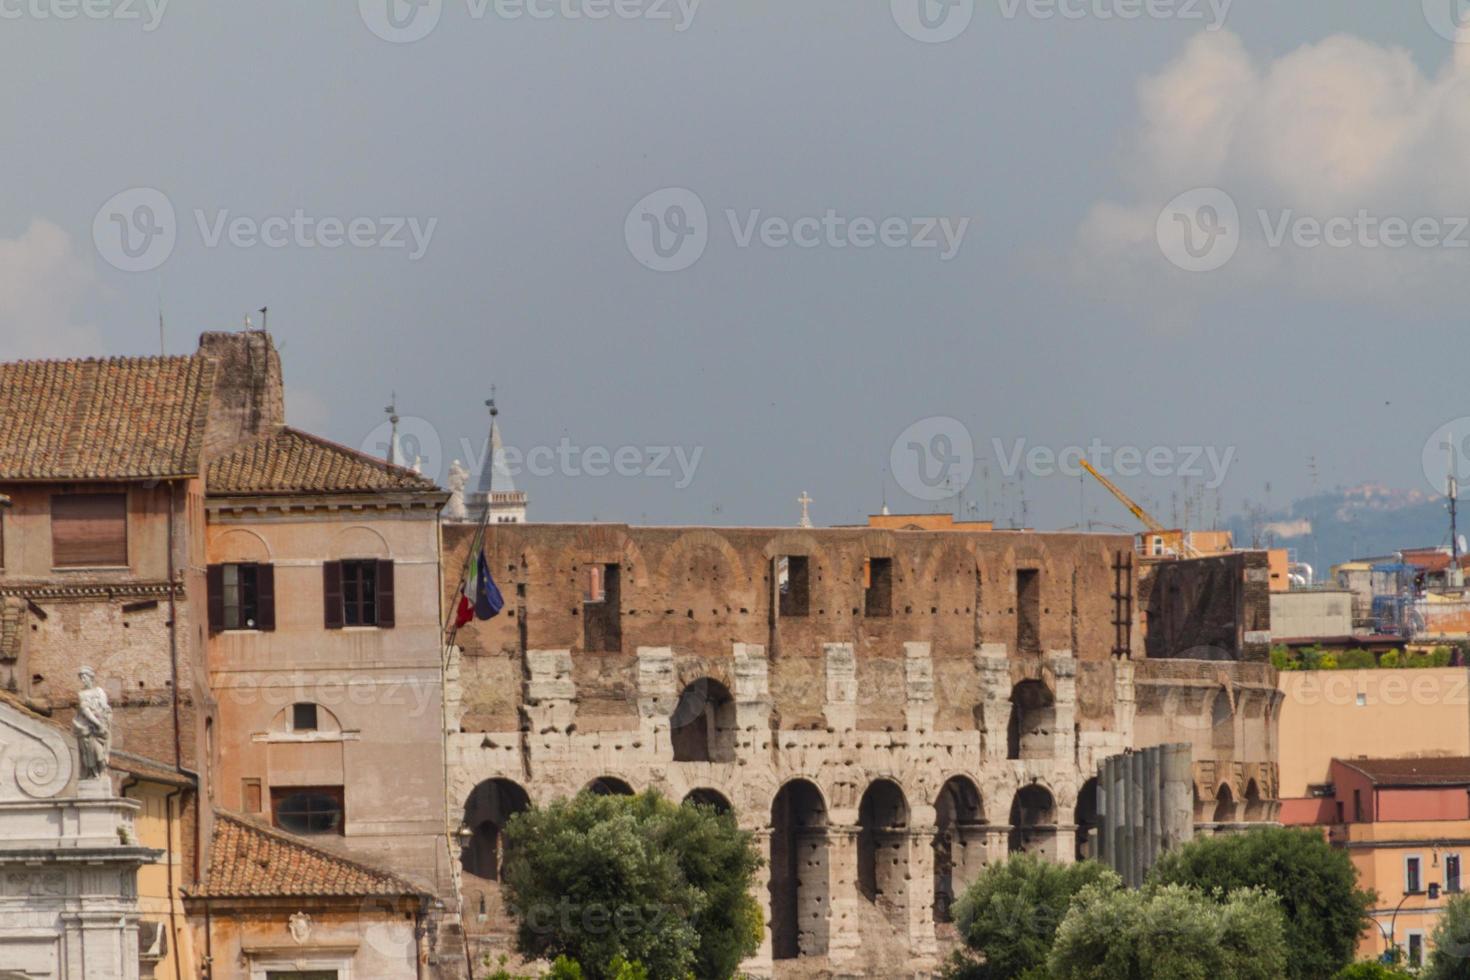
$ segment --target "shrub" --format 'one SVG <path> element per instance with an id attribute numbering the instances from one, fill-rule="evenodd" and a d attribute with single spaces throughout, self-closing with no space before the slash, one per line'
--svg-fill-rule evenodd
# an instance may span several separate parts
<path id="1" fill-rule="evenodd" d="M 1399 652 L 1394 650 L 1390 650 L 1382 655 L 1379 659 L 1379 667 L 1387 669 L 1398 668 L 1401 664 L 1401 660 Z"/>
<path id="2" fill-rule="evenodd" d="M 1429 980 L 1463 980 L 1470 977 L 1470 895 L 1461 894 L 1450 898 L 1440 915 L 1431 936 L 1432 949 L 1421 976 Z"/>
<path id="3" fill-rule="evenodd" d="M 1345 650 L 1338 659 L 1340 669 L 1351 670 L 1376 669 L 1378 666 L 1378 662 L 1371 652 L 1363 649 Z"/>
<path id="4" fill-rule="evenodd" d="M 1332 653 L 1324 653 L 1319 660 L 1319 665 L 1318 669 L 1325 670 L 1337 670 L 1339 667 L 1339 662 L 1337 656 Z"/>
<path id="5" fill-rule="evenodd" d="M 1207 894 L 1223 895 L 1248 887 L 1274 890 L 1285 916 L 1289 952 L 1286 975 L 1297 980 L 1317 980 L 1329 977 L 1352 962 L 1359 934 L 1369 925 L 1367 911 L 1375 895 L 1357 888 L 1357 873 L 1345 851 L 1333 849 L 1319 832 L 1274 827 L 1235 835 L 1200 838 L 1163 857 L 1152 872 L 1151 880 L 1160 884 L 1177 884 L 1195 887 Z"/>
<path id="6" fill-rule="evenodd" d="M 943 973 L 947 980 L 1015 980 L 1030 976 L 1042 977 L 1053 939 L 1074 896 L 1087 886 L 1108 893 L 1122 886 L 1119 877 L 1104 865 L 1088 861 L 1065 866 L 1049 863 L 1034 855 L 1018 854 L 1006 861 L 987 866 L 953 906 L 954 920 L 968 950 L 956 953 Z"/>
<path id="7" fill-rule="evenodd" d="M 1218 902 L 1185 885 L 1166 885 L 1138 891 L 1112 890 L 1089 887 L 1078 894 L 1058 932 L 1048 961 L 1052 980 L 1275 980 L 1284 974 L 1287 954 L 1283 916 L 1271 894 L 1257 889 L 1239 889 Z"/>
<path id="8" fill-rule="evenodd" d="M 1349 965 L 1335 975 L 1334 980 L 1410 980 L 1411 975 L 1398 970 L 1377 961 L 1366 961 Z"/>

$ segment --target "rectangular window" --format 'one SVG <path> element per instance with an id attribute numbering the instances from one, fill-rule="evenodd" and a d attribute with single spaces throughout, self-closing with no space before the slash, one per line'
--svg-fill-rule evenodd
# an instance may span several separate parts
<path id="1" fill-rule="evenodd" d="M 325 626 L 330 630 L 346 627 L 367 627 L 390 628 L 395 626 L 394 563 L 386 560 L 349 560 L 324 563 Z"/>
<path id="2" fill-rule="evenodd" d="M 1452 894 L 1457 894 L 1461 892 L 1461 860 L 1459 854 L 1450 854 L 1445 857 L 1444 866 L 1444 881 L 1445 891 Z"/>
<path id="3" fill-rule="evenodd" d="M 274 568 L 271 564 L 233 563 L 209 566 L 207 576 L 210 630 L 214 632 L 225 630 L 252 630 L 269 631 L 275 628 Z"/>
<path id="4" fill-rule="evenodd" d="M 274 822 L 277 827 L 294 833 L 313 834 L 343 833 L 344 812 L 343 805 L 343 788 L 339 786 L 323 787 L 272 787 L 271 794 Z"/>
<path id="5" fill-rule="evenodd" d="M 1017 569 L 1016 576 L 1017 651 L 1024 653 L 1041 653 L 1041 595 L 1039 570 L 1031 569 Z"/>
<path id="6" fill-rule="evenodd" d="M 809 613 L 810 582 L 809 577 L 809 559 L 805 556 L 783 556 L 776 559 L 776 575 L 779 594 L 778 609 L 780 617 L 806 617 Z"/>
<path id="7" fill-rule="evenodd" d="M 1418 856 L 1405 857 L 1404 866 L 1404 891 L 1408 894 L 1415 894 L 1421 892 L 1421 875 L 1422 859 Z"/>
<path id="8" fill-rule="evenodd" d="M 294 731 L 316 731 L 318 727 L 318 720 L 317 705 L 313 703 L 295 703 L 293 707 L 292 727 Z"/>
<path id="9" fill-rule="evenodd" d="M 868 565 L 868 581 L 865 593 L 865 615 L 869 617 L 887 617 L 892 615 L 893 572 L 893 562 L 891 558 L 870 558 Z"/>
<path id="10" fill-rule="evenodd" d="M 1422 932 L 1408 932 L 1406 945 L 1407 959 L 1407 965 L 1414 970 L 1422 967 L 1424 960 L 1424 936 Z"/>
<path id="11" fill-rule="evenodd" d="M 622 650 L 621 630 L 620 565 L 613 563 L 591 565 L 583 607 L 584 649 L 588 652 L 616 653 Z"/>
<path id="12" fill-rule="evenodd" d="M 53 567 L 127 567 L 128 560 L 127 496 L 120 494 L 90 494 L 54 495 L 51 500 Z"/>

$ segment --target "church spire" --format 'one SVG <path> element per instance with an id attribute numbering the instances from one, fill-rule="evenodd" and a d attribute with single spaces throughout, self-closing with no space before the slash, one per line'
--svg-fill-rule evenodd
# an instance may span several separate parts
<path id="1" fill-rule="evenodd" d="M 498 419 L 500 413 L 496 397 L 496 388 L 492 385 L 490 397 L 485 403 L 491 418 L 490 430 L 485 443 L 480 474 L 475 492 L 468 497 L 469 511 L 472 518 L 482 513 L 488 502 L 491 511 L 490 522 L 495 523 L 525 523 L 528 500 L 526 492 L 517 489 L 509 464 Z"/>

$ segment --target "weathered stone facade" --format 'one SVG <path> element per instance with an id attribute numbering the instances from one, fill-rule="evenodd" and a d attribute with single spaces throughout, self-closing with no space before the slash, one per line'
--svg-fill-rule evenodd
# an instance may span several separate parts
<path id="1" fill-rule="evenodd" d="M 1268 664 L 1144 660 L 1132 537 L 1001 532 L 966 534 L 875 530 L 631 528 L 623 526 L 491 526 L 485 552 L 507 602 L 506 615 L 461 630 L 446 684 L 450 723 L 449 802 L 469 834 L 463 877 L 466 929 L 479 952 L 505 945 L 511 930 L 498 896 L 499 829 L 516 809 L 582 791 L 621 792 L 657 788 L 669 796 L 731 806 L 768 856 L 758 894 L 769 915 L 764 945 L 746 968 L 755 975 L 910 975 L 933 968 L 940 956 L 948 903 L 986 862 L 1025 848 L 1067 862 L 1086 852 L 1099 761 L 1130 748 L 1179 741 L 1192 745 L 1198 810 L 1222 824 L 1272 818 L 1275 794 L 1272 734 L 1277 696 Z M 475 529 L 445 527 L 446 588 L 452 589 Z"/>

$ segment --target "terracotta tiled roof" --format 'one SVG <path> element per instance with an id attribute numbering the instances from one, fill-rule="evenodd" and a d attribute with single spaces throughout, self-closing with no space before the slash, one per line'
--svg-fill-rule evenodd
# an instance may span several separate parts
<path id="1" fill-rule="evenodd" d="M 295 837 L 235 815 L 219 812 L 215 818 L 211 862 L 205 879 L 198 888 L 190 890 L 191 897 L 219 898 L 224 897 L 328 896 L 354 897 L 380 895 L 411 896 L 424 894 L 423 890 L 392 874 L 336 856 Z"/>
<path id="2" fill-rule="evenodd" d="M 25 361 L 0 364 L 0 480 L 22 481 L 160 478 L 197 475 L 216 368 L 207 357 L 191 356 L 95 360 Z"/>
<path id="3" fill-rule="evenodd" d="M 1376 785 L 1409 787 L 1416 786 L 1470 786 L 1470 757 L 1438 757 L 1433 758 L 1385 759 L 1337 759 L 1340 763 L 1361 773 Z"/>
<path id="4" fill-rule="evenodd" d="M 432 491 L 437 489 L 434 482 L 414 472 L 295 429 L 284 427 L 275 433 L 241 445 L 210 462 L 206 488 L 212 495 L 238 495 L 318 493 L 372 493 L 398 491 Z"/>

